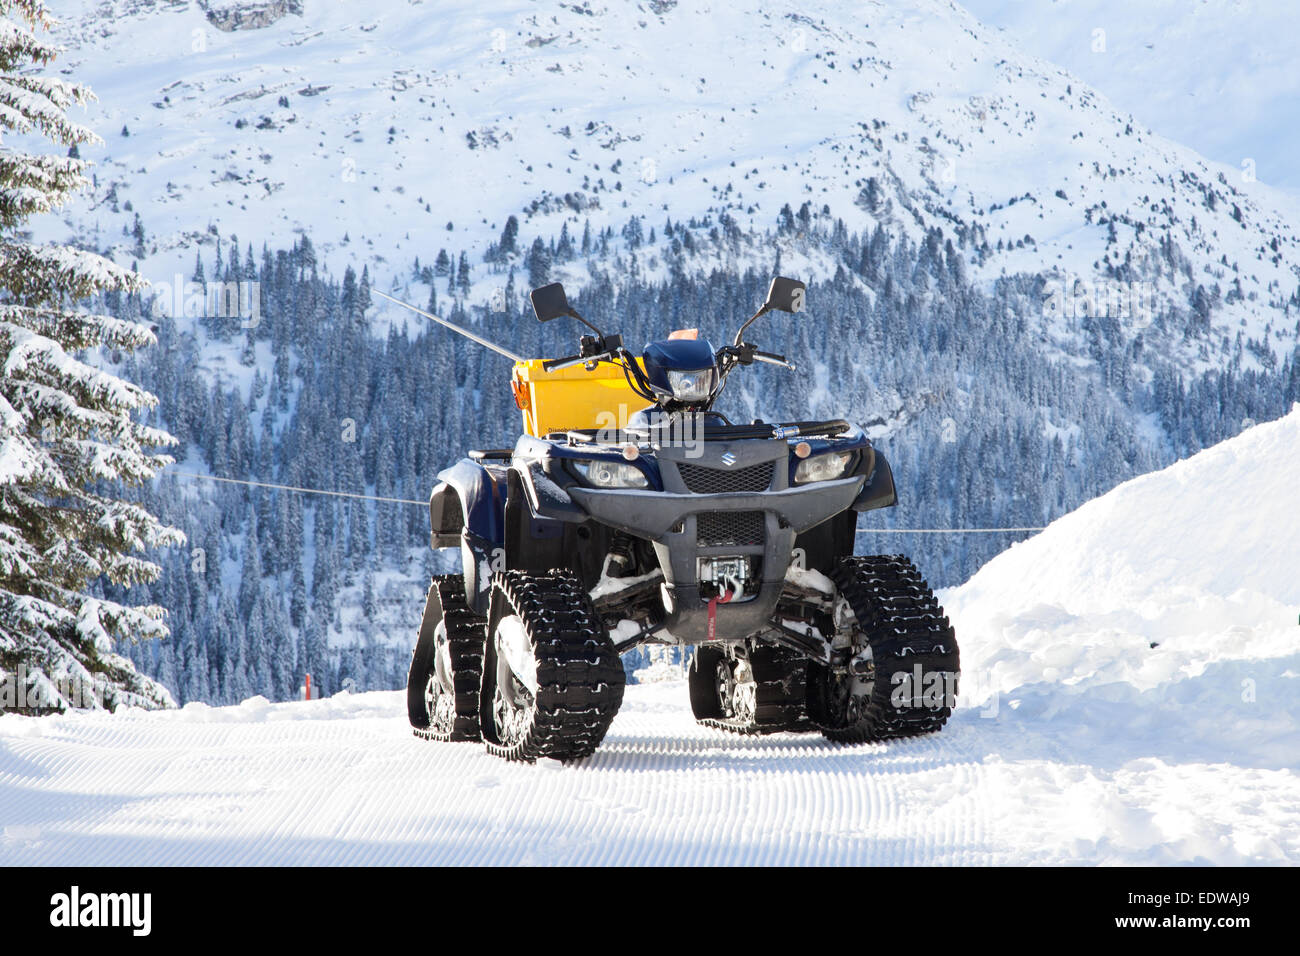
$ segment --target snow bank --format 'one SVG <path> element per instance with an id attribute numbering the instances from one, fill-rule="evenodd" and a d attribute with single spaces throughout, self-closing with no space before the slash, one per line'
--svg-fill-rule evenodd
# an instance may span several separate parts
<path id="1" fill-rule="evenodd" d="M 1132 480 L 1053 523 L 1047 530 L 999 555 L 954 594 L 966 613 L 987 621 L 993 616 L 1049 604 L 1072 615 L 1126 614 L 1142 620 L 1142 631 L 1157 639 L 1180 638 L 1231 623 L 1254 627 L 1295 621 L 1293 610 L 1300 606 L 1300 404 L 1285 418 L 1245 430 L 1242 434 L 1165 469 Z"/>
<path id="2" fill-rule="evenodd" d="M 1274 863 L 1295 856 L 1262 813 L 1296 831 L 1300 814 L 1300 548 L 1300 405 L 1288 414 L 1160 471 L 1127 482 L 992 560 L 966 584 L 940 594 L 962 645 L 964 717 L 980 728 L 980 744 L 988 758 L 1006 764 L 1008 799 L 998 813 L 1043 821 L 1042 802 L 1054 804 L 1052 831 L 1077 840 L 1081 859 Z"/>
<path id="3" fill-rule="evenodd" d="M 985 693 L 1036 680 L 1063 682 L 1122 680 L 1143 691 L 1214 665 L 1243 660 L 1281 660 L 1300 651 L 1300 405 L 1286 417 L 1254 428 L 1163 470 L 1134 479 L 1054 522 L 1045 531 L 997 556 L 963 586 L 944 592 L 943 601 L 959 628 L 965 668 L 983 676 Z"/>

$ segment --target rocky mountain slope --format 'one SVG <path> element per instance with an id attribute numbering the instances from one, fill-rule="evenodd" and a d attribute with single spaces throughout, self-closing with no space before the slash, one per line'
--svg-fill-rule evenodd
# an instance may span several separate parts
<path id="1" fill-rule="evenodd" d="M 1076 78 L 1020 49 L 1010 35 L 985 26 L 955 3 L 933 0 L 818 5 L 750 0 L 711 11 L 665 0 L 624 4 L 583 2 L 544 10 L 524 0 L 327 2 L 207 4 L 145 0 L 69 0 L 60 6 L 66 70 L 92 84 L 103 100 L 88 117 L 106 136 L 95 193 L 49 228 L 139 259 L 146 275 L 166 281 L 217 234 L 280 242 L 307 231 L 330 264 L 375 262 L 377 284 L 407 260 L 452 241 L 477 256 L 498 236 L 509 214 L 521 217 L 521 239 L 623 224 L 633 212 L 652 219 L 726 214 L 740 226 L 771 226 L 783 205 L 825 208 L 854 231 L 883 225 L 918 237 L 936 226 L 961 242 L 973 274 L 987 281 L 1008 272 L 1053 273 L 1069 302 L 1047 303 L 1044 335 L 1069 351 L 1079 310 L 1110 310 L 1140 329 L 1150 321 L 1135 294 L 1217 331 L 1196 343 L 1172 335 L 1162 345 L 1190 367 L 1213 365 L 1237 333 L 1283 356 L 1296 344 L 1297 220 L 1295 200 L 1161 137 Z M 1122 290 L 1075 288 L 1074 277 L 1125 282 Z M 500 290 L 498 282 L 477 284 L 471 299 L 486 302 Z M 123 237 L 140 215 L 145 241 Z"/>

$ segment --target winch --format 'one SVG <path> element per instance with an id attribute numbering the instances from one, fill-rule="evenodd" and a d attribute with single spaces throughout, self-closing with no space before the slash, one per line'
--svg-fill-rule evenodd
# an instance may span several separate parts
<path id="1" fill-rule="evenodd" d="M 700 582 L 701 592 L 704 597 L 725 597 L 728 603 L 744 599 L 749 578 L 749 559 L 743 556 L 700 557 L 698 578 Z"/>

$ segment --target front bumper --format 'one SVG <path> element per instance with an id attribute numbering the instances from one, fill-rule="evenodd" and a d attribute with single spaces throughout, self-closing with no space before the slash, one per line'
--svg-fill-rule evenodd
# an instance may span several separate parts
<path id="1" fill-rule="evenodd" d="M 718 639 L 741 640 L 767 627 L 780 597 L 797 535 L 852 507 L 867 478 L 858 473 L 842 479 L 789 487 L 786 475 L 789 455 L 787 442 L 744 442 L 709 448 L 705 457 L 686 458 L 682 449 L 656 449 L 666 490 L 598 489 L 571 485 L 567 490 L 573 501 L 596 521 L 653 543 L 668 588 L 665 627 L 680 643 L 701 643 L 708 639 L 709 602 L 701 594 L 698 568 L 701 557 L 745 556 L 757 559 L 759 573 L 744 601 L 716 605 Z M 688 491 L 677 465 L 716 470 L 720 478 L 769 461 L 775 466 L 768 490 L 702 494 Z M 722 463 L 728 455 L 733 460 L 730 468 Z"/>

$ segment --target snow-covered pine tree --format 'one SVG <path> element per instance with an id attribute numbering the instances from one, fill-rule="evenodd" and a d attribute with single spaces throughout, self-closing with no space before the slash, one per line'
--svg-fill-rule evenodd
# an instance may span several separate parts
<path id="1" fill-rule="evenodd" d="M 0 132 L 57 145 L 57 156 L 0 145 L 0 473 L 0 710 L 172 705 L 167 689 L 135 671 L 129 660 L 113 651 L 114 642 L 166 636 L 161 607 L 126 606 L 92 597 L 87 588 L 100 576 L 124 586 L 157 578 L 159 568 L 139 555 L 145 549 L 181 543 L 184 537 L 139 506 L 114 496 L 115 487 L 146 482 L 171 459 L 155 450 L 174 443 L 170 435 L 138 422 L 135 413 L 156 403 L 153 395 L 84 361 L 84 353 L 103 347 L 127 352 L 155 341 L 147 326 L 83 312 L 76 304 L 104 291 L 137 292 L 143 284 L 137 275 L 80 249 L 29 242 L 21 230 L 27 218 L 56 209 L 87 183 L 85 161 L 65 155 L 71 146 L 99 141 L 96 135 L 66 118 L 67 109 L 92 98 L 88 88 L 37 73 L 59 50 L 38 35 L 54 23 L 41 0 L 0 0 Z"/>

